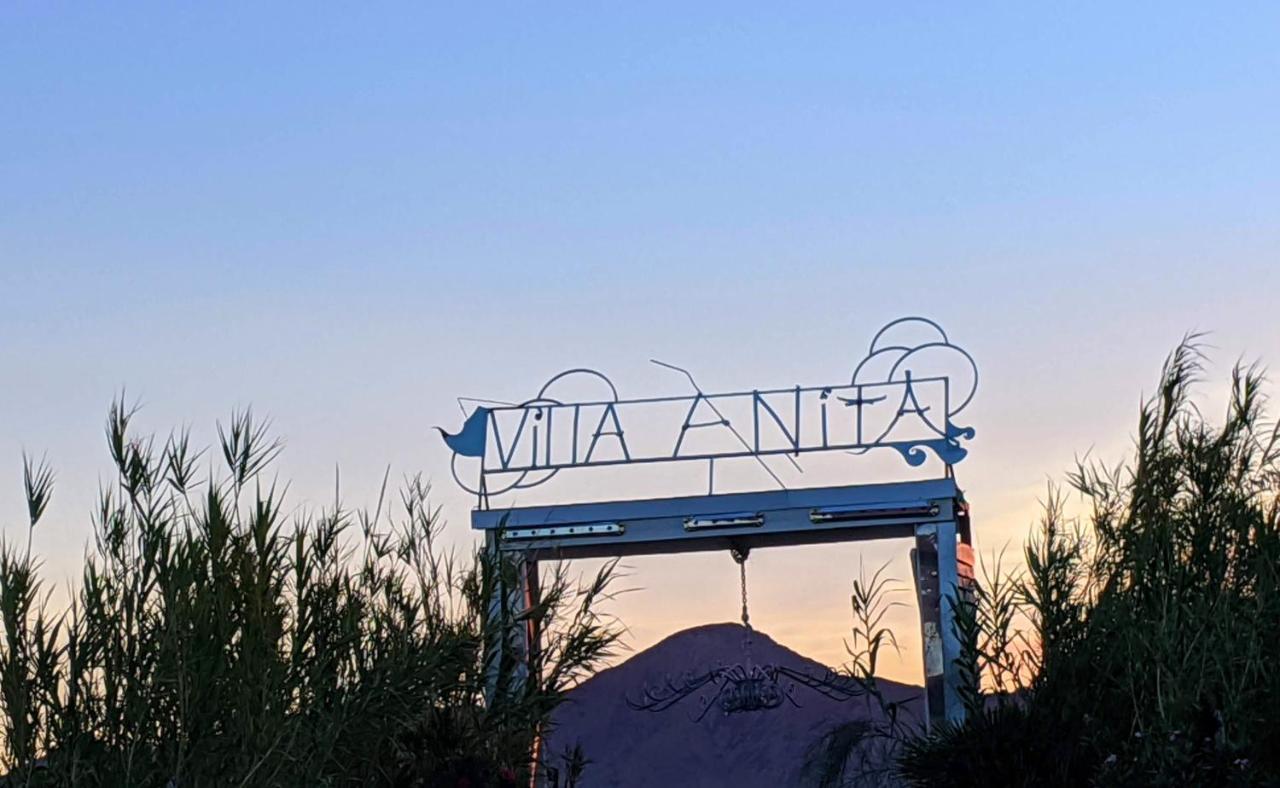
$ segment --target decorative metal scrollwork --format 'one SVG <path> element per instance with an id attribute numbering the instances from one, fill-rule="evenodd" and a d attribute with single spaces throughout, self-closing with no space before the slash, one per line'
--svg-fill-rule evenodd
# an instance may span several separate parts
<path id="1" fill-rule="evenodd" d="M 854 679 L 828 671 L 823 677 L 784 666 L 736 664 L 729 666 L 720 666 L 702 673 L 688 675 L 678 680 L 667 677 L 659 686 L 644 686 L 638 699 L 626 698 L 627 705 L 634 710 L 662 712 L 703 690 L 713 690 L 701 698 L 700 706 L 692 717 L 695 722 L 700 721 L 714 708 L 719 708 L 725 715 L 774 709 L 786 704 L 801 706 L 794 696 L 796 686 L 807 688 L 833 700 L 846 701 L 865 694 L 863 687 Z"/>
<path id="2" fill-rule="evenodd" d="M 878 448 L 893 448 L 913 468 L 925 464 L 930 452 L 949 467 L 967 456 L 963 443 L 974 438 L 974 428 L 953 421 L 973 401 L 979 380 L 976 363 L 936 322 L 920 317 L 905 317 L 887 324 L 872 338 L 866 355 L 855 367 L 848 384 L 720 392 L 703 392 L 686 370 L 656 361 L 687 376 L 694 392 L 686 395 L 622 399 L 612 381 L 598 369 L 574 368 L 551 377 L 532 398 L 518 404 L 478 400 L 458 432 L 439 431 L 452 453 L 452 475 L 462 488 L 487 500 L 488 496 L 542 485 L 563 470 L 590 467 L 698 460 L 709 461 L 713 481 L 715 461 L 748 458 L 760 463 L 780 486 L 782 481 L 763 460 L 782 456 L 794 464 L 802 453 L 841 451 L 859 455 Z M 574 400 L 561 392 L 573 382 L 594 384 L 601 396 Z M 724 437 L 719 449 L 692 451 L 687 438 L 694 434 Z M 640 448 L 636 435 L 654 438 L 671 449 Z M 923 330 L 924 339 L 910 339 Z M 464 460 L 470 468 L 464 481 Z"/>

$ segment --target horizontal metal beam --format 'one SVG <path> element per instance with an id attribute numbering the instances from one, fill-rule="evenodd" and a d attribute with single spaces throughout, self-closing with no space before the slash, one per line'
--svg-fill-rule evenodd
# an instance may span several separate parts
<path id="1" fill-rule="evenodd" d="M 472 512 L 472 528 L 498 532 L 497 545 L 504 551 L 528 553 L 539 559 L 620 556 L 839 542 L 912 535 L 917 524 L 954 520 L 959 494 L 952 478 L 908 482 L 709 495 L 674 498 L 570 504 Z"/>

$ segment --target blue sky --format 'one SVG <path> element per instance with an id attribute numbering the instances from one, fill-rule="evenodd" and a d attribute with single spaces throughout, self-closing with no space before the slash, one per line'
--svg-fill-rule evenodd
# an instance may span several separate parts
<path id="1" fill-rule="evenodd" d="M 1269 3 L 1220 9 L 1201 4 L 950 5 L 829 4 L 789 10 L 754 4 L 445 7 L 413 4 L 360 7 L 20 3 L 0 8 L 0 469 L 0 526 L 11 536 L 21 523 L 20 450 L 46 452 L 59 472 L 59 492 L 37 544 L 55 578 L 73 575 L 89 533 L 87 514 L 105 466 L 100 429 L 108 401 L 123 387 L 143 401 L 143 424 L 161 431 L 188 423 L 208 442 L 214 420 L 247 403 L 271 417 L 289 445 L 281 465 L 298 503 L 328 500 L 337 464 L 351 503 L 369 502 L 388 462 L 396 474 L 422 469 L 435 480 L 454 541 L 466 544 L 467 501 L 447 481 L 447 456 L 428 428 L 457 423 L 457 394 L 524 398 L 556 369 L 586 364 L 607 369 L 627 393 L 669 393 L 671 382 L 646 364 L 651 355 L 692 366 L 708 388 L 781 386 L 845 378 L 878 325 L 905 313 L 934 316 L 977 357 L 985 378 L 972 414 L 979 435 L 959 475 L 976 506 L 979 545 L 987 550 L 1019 538 L 1035 513 L 1035 497 L 1081 452 L 1120 456 L 1142 391 L 1150 390 L 1162 356 L 1187 329 L 1211 329 L 1219 384 L 1235 357 L 1280 360 L 1280 221 L 1280 9 Z M 859 549 L 766 554 L 752 562 L 757 621 L 784 641 L 819 657 L 838 659 Z M 635 592 L 618 605 L 638 647 L 687 624 L 734 616 L 734 567 L 724 556 L 635 561 Z M 867 547 L 868 565 L 891 559 L 908 580 L 902 544 Z M 919 671 L 908 643 L 900 676 Z"/>

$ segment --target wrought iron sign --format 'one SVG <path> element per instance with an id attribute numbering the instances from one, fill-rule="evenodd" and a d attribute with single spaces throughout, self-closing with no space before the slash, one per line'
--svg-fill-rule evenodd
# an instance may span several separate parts
<path id="1" fill-rule="evenodd" d="M 763 458 L 784 457 L 795 465 L 801 455 L 818 452 L 866 453 L 874 449 L 894 449 L 910 466 L 922 466 L 930 451 L 949 466 L 965 459 L 963 442 L 973 438 L 974 430 L 953 420 L 970 404 L 979 381 L 975 362 L 935 321 L 909 316 L 891 322 L 874 335 L 865 357 L 856 365 L 847 383 L 706 393 L 686 370 L 658 361 L 653 362 L 686 375 L 692 392 L 670 396 L 624 399 L 604 373 L 589 368 L 570 369 L 553 376 L 532 398 L 517 404 L 478 399 L 458 433 L 440 431 L 452 454 L 454 480 L 487 506 L 489 496 L 543 484 L 562 471 L 593 467 L 696 461 L 707 461 L 713 486 L 715 461 L 747 458 L 757 461 L 782 485 Z M 602 393 L 594 399 L 560 399 L 557 392 L 573 381 L 592 383 Z"/>
<path id="2" fill-rule="evenodd" d="M 745 661 L 734 666 L 716 665 L 647 687 L 639 699 L 627 699 L 632 708 L 662 711 L 692 696 L 702 696 L 698 719 L 715 707 L 727 714 L 775 709 L 799 703 L 792 693 L 799 686 L 837 700 L 850 700 L 862 690 L 854 681 L 751 660 L 745 560 L 752 549 L 897 537 L 913 537 L 912 565 L 920 611 L 926 706 L 930 722 L 963 718 L 961 645 L 956 633 L 956 599 L 972 578 L 971 522 L 951 466 L 964 460 L 974 429 L 957 420 L 973 400 L 979 380 L 975 362 L 935 321 L 909 316 L 890 323 L 877 332 L 849 377 L 837 383 L 729 391 L 705 391 L 687 370 L 657 360 L 653 363 L 683 375 L 689 390 L 666 396 L 623 398 L 609 378 L 595 369 L 571 369 L 554 376 L 524 403 L 473 400 L 457 433 L 439 430 L 451 452 L 454 480 L 479 498 L 471 526 L 485 533 L 486 549 L 515 557 L 524 568 L 523 592 L 502 595 L 496 604 L 515 605 L 526 598 L 539 561 L 727 549 L 741 567 Z M 706 495 L 674 495 L 666 488 L 658 497 L 491 505 L 490 497 L 542 485 L 563 472 L 674 462 L 706 462 L 709 483 Z M 941 474 L 889 482 L 820 484 L 790 489 L 776 470 L 783 461 L 802 471 L 817 453 L 863 455 L 875 450 L 913 466 L 944 466 Z M 782 490 L 716 491 L 716 464 L 730 461 L 759 464 Z M 537 634 L 527 631 L 523 648 L 527 655 Z"/>

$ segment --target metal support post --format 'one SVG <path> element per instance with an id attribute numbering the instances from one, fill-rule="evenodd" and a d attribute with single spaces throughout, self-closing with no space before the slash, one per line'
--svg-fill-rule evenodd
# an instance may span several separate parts
<path id="1" fill-rule="evenodd" d="M 959 583 L 959 569 L 956 524 L 950 521 L 922 525 L 916 528 L 916 547 L 911 553 L 921 621 L 927 718 L 930 726 L 943 720 L 960 721 L 965 715 L 960 693 L 960 675 L 958 661 L 961 656 L 961 645 L 954 626 L 955 612 L 955 596 Z"/>

